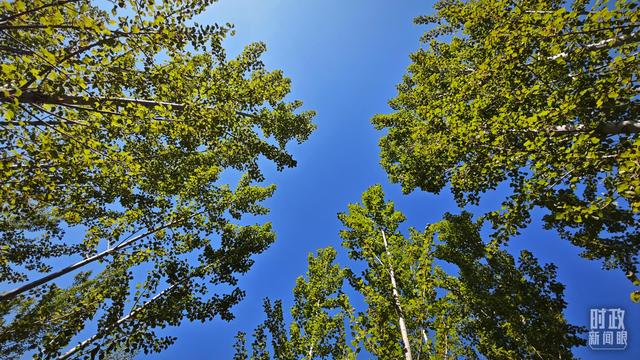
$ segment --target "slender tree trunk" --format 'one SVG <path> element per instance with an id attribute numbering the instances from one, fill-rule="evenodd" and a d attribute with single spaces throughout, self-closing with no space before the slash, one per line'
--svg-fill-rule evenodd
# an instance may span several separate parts
<path id="1" fill-rule="evenodd" d="M 187 105 L 179 103 L 159 101 L 144 99 L 117 97 L 108 97 L 92 96 L 86 97 L 73 95 L 57 94 L 53 95 L 31 90 L 25 90 L 20 95 L 14 97 L 21 103 L 33 103 L 40 104 L 63 105 L 67 104 L 78 105 L 87 105 L 92 106 L 97 102 L 104 103 L 108 103 L 119 106 L 125 106 L 128 104 L 138 104 L 146 107 L 163 106 L 169 106 L 175 109 L 184 109 Z M 1 95 L 0 102 L 8 102 L 13 100 L 14 96 Z"/>
<path id="2" fill-rule="evenodd" d="M 313 359 L 314 343 L 312 342 L 309 349 L 307 357 L 308 360 L 312 360 Z"/>
<path id="3" fill-rule="evenodd" d="M 0 92 L 0 103 L 12 102 L 16 98 L 19 103 L 30 104 L 42 104 L 57 105 L 71 107 L 77 107 L 78 105 L 89 106 L 94 106 L 98 103 L 105 103 L 119 107 L 125 107 L 129 104 L 135 104 L 150 108 L 157 106 L 164 106 L 179 110 L 185 109 L 188 105 L 180 103 L 143 99 L 120 97 L 108 97 L 92 96 L 86 97 L 75 95 L 57 94 L 53 95 L 31 90 L 25 90 L 18 97 L 10 93 L 14 89 L 0 88 L 2 91 L 9 92 L 9 96 Z M 234 112 L 239 116 L 258 118 L 258 115 L 241 111 Z M 207 106 L 208 109 L 214 109 L 210 106 Z"/>
<path id="4" fill-rule="evenodd" d="M 421 329 L 421 331 L 424 343 L 428 346 L 429 344 L 429 340 L 425 330 L 423 329 L 425 328 Z"/>
<path id="5" fill-rule="evenodd" d="M 446 331 L 445 333 L 445 339 L 444 356 L 444 360 L 447 360 L 448 358 L 448 335 Z M 443 318 L 443 322 L 445 321 Z M 445 328 L 446 330 L 446 327 Z"/>
<path id="6" fill-rule="evenodd" d="M 393 267 L 391 263 L 391 255 L 388 249 L 388 245 L 384 231 L 382 229 L 382 234 L 385 251 L 389 260 L 388 262 L 390 278 L 395 305 L 398 313 L 398 321 L 404 347 L 405 360 L 412 360 L 412 355 L 408 335 L 404 317 L 402 310 L 394 272 Z"/>
<path id="7" fill-rule="evenodd" d="M 640 133 L 640 121 L 633 121 L 625 120 L 627 121 L 614 122 L 610 122 L 604 123 L 598 126 L 595 130 L 598 134 L 608 135 L 623 134 Z M 551 128 L 551 131 L 558 133 L 568 133 L 583 132 L 588 129 L 583 125 L 562 125 Z"/>
<path id="8" fill-rule="evenodd" d="M 312 341 L 310 341 L 310 347 L 308 351 L 307 358 L 307 360 L 311 360 L 313 359 L 314 349 L 314 342 Z M 315 306 L 316 308 L 320 308 L 320 300 L 316 301 Z M 314 335 L 312 332 L 311 336 L 311 340 L 313 340 Z"/>
<path id="9" fill-rule="evenodd" d="M 88 346 L 89 345 L 111 330 L 123 323 L 129 320 L 139 312 L 171 291 L 176 288 L 178 284 L 175 284 L 162 291 L 146 302 L 145 303 L 129 312 L 129 314 L 121 318 L 113 325 L 109 327 L 103 331 L 98 331 L 97 333 L 83 341 L 65 353 L 58 357 L 58 360 L 63 360 L 67 359 Z"/>
<path id="10" fill-rule="evenodd" d="M 132 319 L 136 315 L 152 304 L 168 294 L 178 288 L 190 279 L 189 275 L 180 281 L 170 286 L 164 290 L 158 293 L 152 298 L 141 305 L 136 307 L 135 305 L 127 315 L 121 318 L 114 324 L 108 326 L 102 331 L 98 330 L 94 335 L 82 341 L 77 345 L 65 353 L 59 356 L 56 360 L 64 360 L 76 354 L 77 352 L 82 350 L 97 340 L 106 335 L 118 326 Z M 202 272 L 205 272 L 214 265 L 210 264 L 201 269 Z"/>
<path id="11" fill-rule="evenodd" d="M 10 300 L 21 294 L 62 276 L 75 270 L 97 261 L 126 247 L 137 241 L 155 233 L 161 230 L 177 224 L 187 220 L 188 219 L 183 219 L 167 223 L 162 226 L 135 237 L 119 245 L 82 260 L 76 263 L 21 286 L 12 290 L 0 294 L 0 301 L 5 301 Z"/>

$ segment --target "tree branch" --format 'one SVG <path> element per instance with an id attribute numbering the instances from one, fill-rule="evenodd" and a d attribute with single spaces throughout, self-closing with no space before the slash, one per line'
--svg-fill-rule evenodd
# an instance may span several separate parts
<path id="1" fill-rule="evenodd" d="M 92 106 L 98 103 L 108 102 L 120 106 L 125 106 L 129 104 L 136 104 L 151 108 L 155 106 L 171 106 L 172 108 L 183 109 L 187 106 L 182 103 L 169 102 L 130 98 L 118 97 L 108 97 L 92 96 L 88 97 L 69 95 L 51 95 L 36 91 L 25 90 L 20 96 L 12 96 L 0 95 L 0 102 L 10 102 L 14 98 L 22 103 L 33 104 L 68 105 L 87 105 Z"/>
<path id="2" fill-rule="evenodd" d="M 7 52 L 19 55 L 32 55 L 33 51 L 26 49 L 22 49 L 4 45 L 3 45 L 1 46 L 0 47 L 0 51 L 2 51 Z"/>
<path id="3" fill-rule="evenodd" d="M 599 42 L 585 45 L 582 49 L 589 50 L 596 50 L 606 48 L 611 44 L 617 45 L 621 45 L 634 42 L 640 40 L 640 32 L 634 32 L 627 35 L 622 35 L 600 41 Z M 568 52 L 563 52 L 547 58 L 549 60 L 554 60 L 567 57 L 570 55 Z"/>
<path id="4" fill-rule="evenodd" d="M 170 222 L 149 231 L 143 234 L 139 235 L 112 248 L 85 259 L 52 273 L 14 289 L 0 294 L 0 301 L 8 301 L 23 293 L 46 283 L 50 281 L 103 258 L 122 249 L 127 247 L 135 242 L 155 233 L 161 230 L 183 222 L 196 215 L 195 214 L 190 217 Z"/>
<path id="5" fill-rule="evenodd" d="M 76 2 L 79 0 L 61 0 L 59 1 L 55 1 L 51 3 L 42 5 L 43 6 L 38 7 L 11 15 L 4 18 L 0 19 L 0 24 L 5 23 L 16 18 L 41 10 L 46 8 L 55 6 L 64 5 L 68 3 Z"/>
<path id="6" fill-rule="evenodd" d="M 596 127 L 595 131 L 600 134 L 606 135 L 625 134 L 640 133 L 640 121 L 631 121 L 627 120 L 625 121 L 604 123 Z M 586 126 L 581 124 L 582 125 L 561 125 L 553 127 L 549 130 L 556 133 L 572 133 L 589 131 Z"/>
<path id="7" fill-rule="evenodd" d="M 161 298 L 174 289 L 179 285 L 179 283 L 173 285 L 157 294 L 152 298 L 140 306 L 136 308 L 129 312 L 129 314 L 121 318 L 114 324 L 101 332 L 99 330 L 97 333 L 83 341 L 65 353 L 58 357 L 58 360 L 62 360 L 67 359 L 93 342 L 100 338 L 101 335 L 113 329 L 121 324 L 130 320 L 131 318 L 144 309 Z"/>
<path id="8" fill-rule="evenodd" d="M 17 96 L 13 95 L 12 90 L 6 89 L 1 89 L 6 91 L 0 93 L 0 103 L 6 103 L 11 102 L 16 98 L 20 103 L 29 104 L 40 104 L 57 105 L 76 108 L 89 111 L 105 112 L 104 110 L 100 110 L 89 108 L 81 108 L 78 106 L 94 106 L 100 103 L 109 103 L 118 106 L 123 107 L 129 104 L 135 104 L 150 108 L 157 106 L 165 106 L 180 110 L 185 109 L 188 104 L 163 101 L 120 97 L 83 96 L 69 95 L 51 95 L 36 91 L 27 90 L 23 91 L 21 95 Z M 260 115 L 239 111 L 235 111 L 236 114 L 241 116 L 255 119 L 259 119 Z M 113 115 L 122 115 L 117 113 L 109 112 Z M 214 109 L 210 105 L 206 109 Z M 9 91 L 9 96 L 5 95 Z"/>
<path id="9" fill-rule="evenodd" d="M 152 298 L 141 305 L 132 309 L 129 314 L 119 319 L 115 324 L 108 326 L 105 330 L 96 332 L 94 335 L 81 342 L 77 345 L 65 353 L 59 356 L 57 360 L 62 360 L 67 359 L 93 342 L 99 339 L 102 335 L 107 333 L 123 323 L 128 321 L 150 305 L 177 288 L 182 285 L 192 277 L 187 276 L 157 294 Z M 206 267 L 197 269 L 205 272 L 213 266 L 209 263 Z"/>

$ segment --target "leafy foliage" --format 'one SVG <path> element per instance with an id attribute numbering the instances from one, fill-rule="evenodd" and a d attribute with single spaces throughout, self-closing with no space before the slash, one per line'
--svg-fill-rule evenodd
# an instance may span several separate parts
<path id="1" fill-rule="evenodd" d="M 297 278 L 294 290 L 294 304 L 291 310 L 292 322 L 287 332 L 281 301 L 272 302 L 265 298 L 264 307 L 267 318 L 265 322 L 257 327 L 254 336 L 251 360 L 270 359 L 265 330 L 269 333 L 272 339 L 273 358 L 281 360 L 298 359 L 355 359 L 359 351 L 357 344 L 348 345 L 347 334 L 354 322 L 353 311 L 348 298 L 342 291 L 344 281 L 348 275 L 346 270 L 334 264 L 336 251 L 331 247 L 318 250 L 317 256 L 309 255 L 309 266 L 307 276 Z M 240 333 L 238 337 L 240 345 L 236 347 L 236 359 L 247 359 L 247 352 L 243 342 L 244 334 Z"/>
<path id="2" fill-rule="evenodd" d="M 425 47 L 411 55 L 412 62 L 392 104 L 393 114 L 376 116 L 372 121 L 378 129 L 389 129 L 380 142 L 382 163 L 392 181 L 401 183 L 405 192 L 419 189 L 437 193 L 449 184 L 460 206 L 477 203 L 482 193 L 508 183 L 513 193 L 503 202 L 503 210 L 488 215 L 497 229 L 496 236 L 503 241 L 514 235 L 530 221 L 530 211 L 536 207 L 547 208 L 546 227 L 556 229 L 563 238 L 584 249 L 583 257 L 604 260 L 606 268 L 621 268 L 635 281 L 640 247 L 640 156 L 639 85 L 640 8 L 636 1 L 607 1 L 473 0 L 463 1 L 441 0 L 435 6 L 435 15 L 417 18 L 418 23 L 432 25 L 422 38 Z"/>
<path id="3" fill-rule="evenodd" d="M 444 275 L 433 263 L 432 238 L 412 228 L 408 240 L 399 230 L 399 225 L 406 220 L 404 215 L 395 209 L 393 203 L 385 202 L 382 187 L 378 185 L 370 188 L 362 196 L 362 204 L 349 204 L 347 213 L 340 213 L 338 217 L 345 228 L 340 235 L 351 259 L 364 262 L 367 266 L 360 276 L 354 276 L 351 282 L 353 287 L 364 296 L 367 306 L 366 312 L 362 313 L 363 325 L 360 335 L 367 350 L 379 358 L 390 359 L 400 359 L 407 356 L 409 350 L 413 350 L 413 357 L 423 353 L 431 353 L 430 344 L 423 342 L 430 328 L 434 313 L 428 310 L 437 308 L 436 290 Z M 406 330 L 406 339 L 401 338 L 403 326 Z"/>
<path id="4" fill-rule="evenodd" d="M 556 267 L 552 264 L 541 266 L 530 252 L 522 251 L 517 262 L 507 251 L 499 249 L 495 242 L 486 245 L 481 241 L 478 223 L 471 222 L 471 214 L 464 213 L 458 216 L 447 214 L 441 222 L 432 225 L 431 229 L 444 244 L 437 244 L 435 251 L 435 257 L 456 265 L 460 271 L 457 279 L 450 279 L 444 287 L 453 295 L 458 314 L 473 314 L 462 321 L 462 334 L 478 352 L 491 359 L 509 359 L 572 358 L 571 347 L 585 344 L 577 335 L 585 329 L 568 324 L 562 314 L 566 304 L 563 298 L 564 285 L 556 281 Z"/>
<path id="5" fill-rule="evenodd" d="M 0 357 L 11 358 L 34 350 L 41 358 L 98 356 L 119 346 L 125 351 L 160 351 L 175 340 L 155 335 L 156 328 L 178 325 L 182 320 L 232 319 L 230 308 L 244 296 L 235 277 L 251 269 L 251 256 L 265 250 L 275 240 L 270 224 L 238 225 L 243 215 L 264 215 L 269 211 L 259 203 L 271 196 L 275 186 L 265 185 L 260 163 L 273 163 L 279 170 L 297 165 L 287 150 L 287 143 L 305 141 L 313 130 L 312 112 L 298 112 L 301 102 L 283 100 L 290 90 L 290 81 L 279 71 L 267 71 L 259 58 L 266 48 L 263 44 L 250 44 L 237 58 L 229 59 L 221 45 L 232 26 L 200 25 L 191 20 L 214 0 L 122 1 L 92 3 L 88 0 L 1 0 L 0 7 L 0 163 L 0 282 L 25 284 L 0 296 Z M 61 354 L 90 320 L 99 325 L 96 334 Z M 61 277 L 78 269 L 83 270 L 68 287 Z M 81 263 L 54 271 L 53 265 L 80 259 Z"/>
<path id="6" fill-rule="evenodd" d="M 300 322 L 300 308 L 309 308 L 307 324 L 324 324 L 316 334 L 333 344 L 336 338 L 330 330 L 348 325 L 351 333 L 352 349 L 358 349 L 361 344 L 368 353 L 382 359 L 421 358 L 507 359 L 572 358 L 571 348 L 585 343 L 578 335 L 585 330 L 568 324 L 564 317 L 563 285 L 556 281 L 555 266 L 549 265 L 541 266 L 532 254 L 523 251 L 518 262 L 495 242 L 485 244 L 480 237 L 480 223 L 473 221 L 469 212 L 458 215 L 447 214 L 443 220 L 427 227 L 423 233 L 410 228 L 408 238 L 398 229 L 406 217 L 385 200 L 381 186 L 373 186 L 362 195 L 362 204 L 350 204 L 346 213 L 338 214 L 345 227 L 340 234 L 351 259 L 361 263 L 365 270 L 359 275 L 346 267 L 338 277 L 338 266 L 333 264 L 336 250 L 322 249 L 316 258 L 310 257 L 309 281 L 298 280 L 295 291 L 295 305 L 290 312 L 294 320 L 288 338 L 281 303 L 265 303 L 267 320 L 256 329 L 252 359 L 269 359 L 266 329 L 271 336 L 275 359 L 301 359 L 328 358 L 319 354 L 291 349 L 318 349 L 318 337 L 296 337 Z M 355 314 L 346 305 L 338 314 L 354 314 L 340 317 L 336 323 L 318 320 L 327 318 L 326 310 L 311 299 L 300 297 L 301 284 L 323 284 L 319 287 L 344 298 L 342 279 L 348 279 L 353 291 L 364 297 L 366 307 Z M 440 266 L 444 261 L 458 267 L 457 275 L 448 274 Z M 352 352 L 331 353 L 333 359 L 350 359 Z M 237 359 L 247 359 L 245 347 L 240 346 Z M 321 264 L 324 271 L 311 271 Z M 402 335 L 404 326 L 408 339 Z"/>

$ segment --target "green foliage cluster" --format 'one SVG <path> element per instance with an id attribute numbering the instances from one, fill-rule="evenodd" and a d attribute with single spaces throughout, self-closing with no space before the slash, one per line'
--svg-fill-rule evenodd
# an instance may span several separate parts
<path id="1" fill-rule="evenodd" d="M 479 203 L 481 194 L 505 183 L 513 192 L 504 200 L 502 209 L 487 214 L 496 229 L 496 238 L 506 241 L 529 223 L 533 208 L 546 208 L 545 225 L 584 250 L 582 257 L 603 261 L 606 269 L 620 268 L 638 285 L 638 252 L 640 248 L 640 146 L 639 95 L 640 5 L 637 1 L 483 0 L 441 0 L 435 6 L 435 15 L 417 18 L 417 23 L 431 25 L 422 39 L 425 47 L 411 55 L 412 62 L 391 103 L 394 113 L 374 117 L 373 122 L 378 129 L 388 130 L 380 141 L 382 164 L 393 182 L 401 183 L 406 193 L 418 189 L 436 193 L 449 185 L 460 206 Z"/>
<path id="2" fill-rule="evenodd" d="M 585 344 L 579 335 L 584 329 L 569 324 L 564 318 L 564 286 L 557 281 L 555 265 L 541 265 L 529 251 L 522 251 L 517 259 L 506 251 L 507 242 L 532 221 L 531 212 L 537 208 L 546 209 L 545 226 L 584 250 L 583 257 L 602 261 L 606 269 L 620 269 L 637 286 L 640 242 L 640 142 L 639 97 L 640 3 L 632 1 L 494 0 L 438 0 L 434 15 L 416 18 L 417 23 L 429 26 L 398 89 L 398 94 L 390 103 L 393 113 L 373 117 L 374 127 L 385 132 L 380 141 L 381 163 L 392 181 L 401 184 L 406 194 L 417 189 L 435 193 L 450 187 L 459 206 L 478 205 L 484 193 L 505 185 L 511 189 L 500 210 L 491 211 L 474 222 L 470 214 L 445 215 L 442 221 L 427 226 L 423 232 L 410 228 L 407 235 L 398 229 L 405 218 L 385 198 L 379 185 L 364 192 L 361 204 L 350 204 L 347 212 L 338 215 L 345 228 L 339 233 L 349 257 L 365 269 L 358 276 L 346 267 L 343 279 L 367 303 L 363 311 L 349 310 L 344 323 L 352 332 L 350 352 L 338 358 L 346 359 L 362 347 L 377 358 L 410 360 L 424 358 L 552 359 L 573 357 L 570 348 Z M 270 359 L 267 328 L 271 335 L 275 359 L 327 358 L 311 352 L 317 342 L 307 342 L 301 351 L 283 356 L 278 351 L 289 344 L 282 324 L 277 333 L 264 324 L 255 332 L 252 358 L 238 339 L 238 359 Z M 267 302 L 265 323 L 284 322 L 281 308 L 275 314 Z M 480 235 L 480 229 L 488 220 L 495 231 L 485 242 Z M 455 271 L 443 271 L 442 264 L 454 265 Z M 633 301 L 640 301 L 640 290 L 631 294 Z M 330 312 L 318 305 L 315 314 Z"/>
<path id="3" fill-rule="evenodd" d="M 318 250 L 317 256 L 309 255 L 309 264 L 306 278 L 299 277 L 293 290 L 294 304 L 290 312 L 292 321 L 287 330 L 281 300 L 272 303 L 266 298 L 263 305 L 268 318 L 254 330 L 251 357 L 246 348 L 246 334 L 242 333 L 237 334 L 236 354 L 234 358 L 238 360 L 255 359 L 271 359 L 268 340 L 268 333 L 272 339 L 273 358 L 281 360 L 302 358 L 307 359 L 317 358 L 330 359 L 355 359 L 358 352 L 358 341 L 349 342 L 348 337 L 354 338 L 355 331 L 346 324 L 355 324 L 354 311 L 347 296 L 343 291 L 344 282 L 348 275 L 348 270 L 334 264 L 337 252 L 331 247 Z"/>
<path id="4" fill-rule="evenodd" d="M 314 130 L 312 111 L 299 111 L 302 102 L 286 100 L 291 84 L 281 71 L 268 71 L 260 59 L 266 46 L 251 43 L 236 58 L 228 58 L 221 43 L 233 30 L 232 25 L 199 25 L 193 19 L 216 0 L 0 0 L 0 281 L 14 288 L 0 294 L 0 357 L 10 359 L 33 355 L 36 359 L 116 358 L 163 350 L 176 339 L 158 335 L 158 329 L 188 321 L 232 320 L 232 307 L 245 296 L 236 280 L 275 239 L 269 223 L 248 224 L 247 218 L 269 213 L 261 203 L 272 195 L 276 186 L 265 184 L 264 163 L 280 169 L 297 166 L 287 147 L 291 141 L 304 142 Z M 584 250 L 582 256 L 603 261 L 606 269 L 620 268 L 639 287 L 638 258 L 640 247 L 640 145 L 639 96 L 640 4 L 634 1 L 492 0 L 439 0 L 433 14 L 416 20 L 429 26 L 392 103 L 393 113 L 374 117 L 375 128 L 386 131 L 380 141 L 381 161 L 392 182 L 399 182 L 407 193 L 417 189 L 437 193 L 449 186 L 460 207 L 479 203 L 483 193 L 507 184 L 512 191 L 501 207 L 474 220 L 470 214 L 449 215 L 422 230 L 400 231 L 406 217 L 384 198 L 382 186 L 373 186 L 338 216 L 344 227 L 340 235 L 347 256 L 361 272 L 336 264 L 337 250 L 328 247 L 309 257 L 308 273 L 296 281 L 293 305 L 286 317 L 281 301 L 264 300 L 266 320 L 255 329 L 249 352 L 246 334 L 238 333 L 234 359 L 355 359 L 363 350 L 381 359 L 463 358 L 518 359 L 572 358 L 571 347 L 582 345 L 581 330 L 564 319 L 563 285 L 557 282 L 555 265 L 542 265 L 526 250 L 517 259 L 506 251 L 505 244 L 530 222 L 533 209 L 546 209 L 545 226 Z M 346 289 L 361 295 L 366 307 L 355 310 Z M 486 220 L 496 231 L 485 241 L 479 233 Z M 97 331 L 81 341 L 90 323 Z M 443 263 L 457 270 L 445 272 Z M 640 302 L 640 290 L 631 297 Z"/>
<path id="5" fill-rule="evenodd" d="M 398 228 L 406 218 L 384 196 L 381 186 L 373 186 L 362 195 L 362 203 L 349 205 L 348 212 L 338 215 L 345 228 L 339 233 L 349 258 L 365 269 L 359 274 L 335 264 L 336 250 L 329 248 L 319 250 L 317 256 L 309 255 L 309 270 L 305 278 L 299 278 L 294 289 L 294 304 L 290 312 L 291 323 L 287 332 L 281 302 L 265 301 L 266 321 L 256 328 L 250 354 L 246 346 L 246 334 L 240 333 L 237 338 L 235 360 L 281 359 L 355 359 L 362 349 L 379 359 L 448 359 L 452 358 L 527 359 L 573 358 L 571 348 L 585 343 L 579 336 L 583 329 L 567 323 L 562 313 L 566 305 L 563 299 L 564 286 L 557 281 L 554 265 L 540 265 L 531 253 L 523 251 L 517 261 L 495 242 L 483 243 L 480 234 L 481 222 L 474 222 L 469 212 L 458 215 L 446 214 L 443 220 L 428 226 L 423 232 L 410 228 L 406 237 Z M 345 294 L 347 285 L 364 299 L 366 305 L 364 311 L 356 311 Z M 457 275 L 447 274 L 440 265 L 446 262 L 457 267 Z"/>
<path id="6" fill-rule="evenodd" d="M 249 45 L 236 58 L 227 57 L 221 43 L 232 30 L 231 25 L 201 25 L 192 20 L 215 0 L 124 0 L 99 2 L 87 0 L 0 0 L 0 240 L 0 282 L 21 284 L 0 296 L 0 358 L 16 358 L 33 353 L 38 358 L 77 358 L 102 356 L 113 350 L 154 352 L 168 347 L 175 339 L 156 335 L 157 328 L 179 325 L 183 319 L 205 321 L 217 316 L 229 321 L 233 316 L 230 310 L 245 294 L 237 285 L 237 276 L 251 269 L 251 256 L 262 252 L 275 240 L 270 224 L 240 225 L 242 215 L 265 215 L 269 210 L 259 203 L 272 195 L 275 185 L 263 185 L 262 164 L 274 164 L 279 170 L 297 165 L 287 150 L 287 143 L 305 141 L 313 130 L 312 112 L 299 112 L 300 101 L 285 101 L 291 84 L 281 71 L 267 71 L 260 58 L 266 47 L 261 43 Z M 78 343 L 76 336 L 90 323 L 97 325 L 97 333 Z M 62 276 L 75 271 L 73 281 Z"/>

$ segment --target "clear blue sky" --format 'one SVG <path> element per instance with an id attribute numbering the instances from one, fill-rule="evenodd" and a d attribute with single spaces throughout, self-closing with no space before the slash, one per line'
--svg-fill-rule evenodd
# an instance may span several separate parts
<path id="1" fill-rule="evenodd" d="M 418 39 L 423 30 L 412 23 L 413 16 L 431 12 L 431 2 L 411 0 L 398 1 L 332 0 L 317 1 L 283 0 L 223 0 L 199 18 L 199 22 L 230 22 L 236 25 L 237 35 L 226 43 L 230 53 L 235 54 L 245 45 L 254 41 L 265 41 L 269 50 L 264 59 L 270 69 L 283 69 L 293 82 L 292 98 L 304 100 L 306 109 L 316 110 L 318 129 L 307 143 L 291 148 L 300 166 L 281 173 L 268 169 L 267 178 L 279 186 L 275 196 L 266 203 L 272 211 L 268 218 L 274 225 L 278 240 L 268 251 L 257 257 L 252 271 L 242 278 L 240 285 L 247 293 L 246 299 L 235 309 L 236 318 L 231 324 L 218 320 L 206 324 L 186 323 L 163 332 L 178 337 L 177 343 L 166 351 L 149 357 L 153 359 L 229 359 L 232 355 L 233 338 L 237 331 L 251 332 L 264 317 L 261 306 L 263 298 L 283 299 L 286 309 L 292 305 L 292 290 L 296 277 L 306 272 L 307 253 L 328 245 L 339 246 L 337 213 L 344 210 L 348 203 L 358 201 L 362 192 L 371 184 L 382 183 L 387 194 L 407 216 L 409 225 L 422 229 L 426 224 L 439 220 L 445 211 L 459 212 L 449 193 L 436 195 L 417 192 L 407 196 L 403 196 L 398 185 L 390 184 L 379 164 L 377 142 L 380 135 L 369 123 L 373 114 L 389 112 L 387 101 L 395 95 L 395 87 L 409 62 L 408 55 L 420 46 Z M 559 278 L 566 285 L 567 317 L 572 323 L 587 326 L 590 307 L 621 307 L 627 310 L 625 321 L 629 334 L 630 348 L 623 352 L 596 352 L 585 349 L 577 350 L 576 354 L 585 359 L 640 359 L 640 305 L 633 305 L 628 298 L 632 287 L 621 273 L 602 271 L 599 263 L 578 258 L 579 251 L 568 243 L 558 239 L 555 233 L 541 230 L 540 221 L 535 221 L 520 237 L 513 240 L 510 247 L 514 253 L 527 247 L 542 261 L 558 264 Z M 495 208 L 504 193 L 498 191 L 485 197 L 483 208 Z"/>

